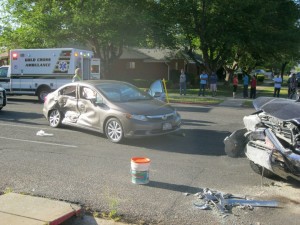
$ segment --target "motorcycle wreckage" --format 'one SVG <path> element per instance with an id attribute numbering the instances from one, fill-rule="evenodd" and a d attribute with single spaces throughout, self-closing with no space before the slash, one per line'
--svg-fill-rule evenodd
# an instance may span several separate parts
<path id="1" fill-rule="evenodd" d="M 300 102 L 293 100 L 280 98 L 266 97 L 259 97 L 253 101 L 253 105 L 257 112 L 243 118 L 243 120 L 245 127 L 235 131 L 229 136 L 224 139 L 225 149 L 226 154 L 231 157 L 238 157 L 244 154 L 250 161 L 250 165 L 253 171 L 266 177 L 272 177 L 276 175 L 286 179 L 292 179 L 300 181 Z"/>

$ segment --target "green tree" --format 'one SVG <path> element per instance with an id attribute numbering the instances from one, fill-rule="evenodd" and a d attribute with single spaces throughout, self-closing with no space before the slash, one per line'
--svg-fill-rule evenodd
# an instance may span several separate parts
<path id="1" fill-rule="evenodd" d="M 200 50 L 203 56 L 204 64 L 208 71 L 215 71 L 224 66 L 236 64 L 248 71 L 258 65 L 275 60 L 278 61 L 289 58 L 293 55 L 297 55 L 299 51 L 299 44 L 300 36 L 298 24 L 299 16 L 299 8 L 295 1 L 289 0 L 201 0 L 197 1 L 193 0 L 161 0 L 160 3 L 172 18 L 173 23 L 172 26 L 177 29 L 178 33 L 176 38 L 180 37 L 182 45 L 185 45 L 190 52 Z"/>
<path id="2" fill-rule="evenodd" d="M 137 46 L 144 40 L 148 29 L 147 8 L 151 6 L 152 1 L 146 1 L 130 0 L 126 1 L 120 0 L 94 0 L 94 1 L 80 0 L 6 0 L 5 8 L 11 15 L 6 22 L 6 28 L 2 33 L 2 43 L 9 47 L 32 48 L 59 47 L 64 44 L 75 43 L 88 47 L 94 51 L 95 56 L 101 58 L 103 67 L 106 68 L 105 75 L 109 76 L 109 69 L 115 59 L 119 58 L 123 51 L 123 46 Z"/>

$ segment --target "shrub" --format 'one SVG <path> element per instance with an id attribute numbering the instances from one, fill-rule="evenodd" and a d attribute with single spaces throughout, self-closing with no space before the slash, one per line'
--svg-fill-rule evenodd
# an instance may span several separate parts
<path id="1" fill-rule="evenodd" d="M 265 78 L 265 76 L 263 75 L 257 75 L 257 81 L 259 82 L 263 82 Z"/>
<path id="2" fill-rule="evenodd" d="M 140 88 L 149 88 L 149 87 L 151 83 L 149 80 L 139 79 L 133 79 L 131 83 L 136 86 Z"/>
<path id="3" fill-rule="evenodd" d="M 169 90 L 169 88 L 174 88 L 174 84 L 172 80 L 166 80 L 166 86 Z"/>

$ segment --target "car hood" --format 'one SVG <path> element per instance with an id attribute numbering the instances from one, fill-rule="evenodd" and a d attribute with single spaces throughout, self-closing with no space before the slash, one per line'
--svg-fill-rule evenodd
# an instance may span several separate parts
<path id="1" fill-rule="evenodd" d="M 154 99 L 153 100 L 137 101 L 133 102 L 115 103 L 119 108 L 121 108 L 127 112 L 132 114 L 149 115 L 155 115 L 166 114 L 174 112 L 174 108 L 167 104 L 161 101 Z"/>
<path id="2" fill-rule="evenodd" d="M 300 120 L 300 102 L 295 101 L 295 100 L 279 98 L 269 97 L 259 97 L 253 101 L 253 106 L 254 106 L 256 110 L 261 110 L 281 120 L 296 120 L 299 124 Z"/>

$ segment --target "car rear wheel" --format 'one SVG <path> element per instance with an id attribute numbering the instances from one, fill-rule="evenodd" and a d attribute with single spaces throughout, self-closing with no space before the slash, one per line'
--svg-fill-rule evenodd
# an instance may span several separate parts
<path id="1" fill-rule="evenodd" d="M 51 111 L 49 115 L 49 122 L 50 126 L 56 128 L 60 126 L 61 125 L 61 121 L 62 117 L 60 112 L 58 111 L 60 110 L 55 109 Z"/>
<path id="2" fill-rule="evenodd" d="M 115 143 L 120 143 L 123 139 L 124 135 L 123 133 L 123 129 L 120 121 L 116 118 L 112 118 L 108 120 L 105 127 L 105 131 L 107 138 L 111 141 Z"/>

